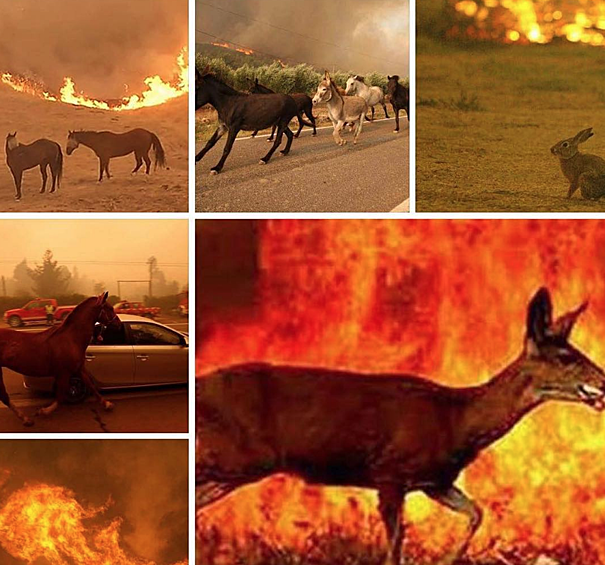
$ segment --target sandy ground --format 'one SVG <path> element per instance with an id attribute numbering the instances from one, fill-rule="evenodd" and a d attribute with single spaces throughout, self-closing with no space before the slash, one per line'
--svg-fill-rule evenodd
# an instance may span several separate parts
<path id="1" fill-rule="evenodd" d="M 597 202 L 583 200 L 578 192 L 571 199 L 567 199 L 568 184 L 561 172 L 558 161 L 549 151 L 551 146 L 587 127 L 595 127 L 595 136 L 582 146 L 582 150 L 605 157 L 605 90 L 602 79 L 605 62 L 600 49 L 574 45 L 519 46 L 509 47 L 487 45 L 464 47 L 454 44 L 439 44 L 420 39 L 417 52 L 417 187 L 416 206 L 418 211 L 529 212 L 605 212 L 605 198 Z"/>
<path id="2" fill-rule="evenodd" d="M 13 91 L 0 83 L 0 140 L 2 156 L 0 166 L 0 212 L 185 212 L 188 208 L 188 103 L 186 95 L 161 106 L 126 112 L 115 112 L 85 108 L 43 100 Z M 98 183 L 98 160 L 93 151 L 81 145 L 71 156 L 64 155 L 64 175 L 61 187 L 56 194 L 38 194 L 42 183 L 38 167 L 24 173 L 22 201 L 14 201 L 14 181 L 6 164 L 5 139 L 7 133 L 17 130 L 20 143 L 27 144 L 41 138 L 53 139 L 65 149 L 68 130 L 85 129 L 121 133 L 137 127 L 148 129 L 158 135 L 166 153 L 168 169 L 159 169 L 148 176 L 140 172 L 136 175 L 130 175 L 135 163 L 133 155 L 112 159 L 110 163 L 111 180 Z M 150 154 L 153 162 L 153 150 Z"/>

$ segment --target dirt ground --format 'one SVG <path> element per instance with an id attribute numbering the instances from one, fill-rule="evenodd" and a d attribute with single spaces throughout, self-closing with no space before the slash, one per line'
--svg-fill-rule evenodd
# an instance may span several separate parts
<path id="1" fill-rule="evenodd" d="M 5 85 L 0 84 L 0 142 L 2 155 L 0 165 L 0 212 L 183 212 L 188 210 L 188 105 L 186 96 L 159 106 L 132 111 L 118 112 L 91 109 L 38 99 L 32 96 L 15 92 Z M 131 175 L 134 164 L 134 155 L 112 159 L 110 163 L 111 180 L 98 183 L 98 159 L 91 149 L 81 146 L 70 156 L 64 155 L 64 173 L 61 187 L 56 194 L 39 194 L 41 179 L 39 167 L 24 173 L 22 201 L 14 201 L 14 181 L 6 163 L 5 138 L 8 132 L 17 131 L 20 143 L 27 144 L 41 138 L 51 139 L 60 144 L 65 152 L 68 130 L 85 129 L 120 133 L 141 126 L 157 134 L 165 150 L 168 169 L 151 170 L 149 177 L 141 172 Z M 153 150 L 150 154 L 153 162 Z"/>
<path id="2" fill-rule="evenodd" d="M 504 212 L 522 211 L 531 212 L 605 212 L 605 198 L 597 202 L 583 200 L 578 192 L 567 200 L 568 183 L 562 174 L 558 161 L 550 152 L 551 146 L 587 127 L 594 127 L 595 135 L 582 147 L 583 151 L 605 157 L 605 58 L 601 49 L 575 45 L 556 45 L 504 46 L 484 44 L 464 47 L 456 44 L 443 44 L 420 37 L 417 50 L 417 138 L 416 209 L 421 212 L 437 211 Z"/>

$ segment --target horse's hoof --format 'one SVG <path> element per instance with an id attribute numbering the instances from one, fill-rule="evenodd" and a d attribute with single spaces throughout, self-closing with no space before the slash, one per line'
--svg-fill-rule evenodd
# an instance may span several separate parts
<path id="1" fill-rule="evenodd" d="M 314 131 L 312 134 L 313 137 L 316 137 L 317 135 L 316 131 L 315 133 Z"/>
<path id="2" fill-rule="evenodd" d="M 280 151 L 280 152 L 283 156 L 287 156 L 289 153 L 289 151 L 283 150 Z"/>
<path id="3" fill-rule="evenodd" d="M 104 401 L 103 404 L 104 409 L 109 412 L 113 411 L 114 407 L 114 404 L 108 401 Z"/>
<path id="4" fill-rule="evenodd" d="M 213 169 L 210 171 L 210 175 L 217 175 L 219 174 L 217 170 Z"/>
<path id="5" fill-rule="evenodd" d="M 262 159 L 259 162 L 260 165 L 266 165 L 267 163 L 268 162 Z"/>
<path id="6" fill-rule="evenodd" d="M 343 140 L 341 145 L 343 146 L 347 144 L 347 140 Z"/>
<path id="7" fill-rule="evenodd" d="M 393 133 L 398 134 L 399 132 L 399 130 L 394 130 Z"/>
<path id="8" fill-rule="evenodd" d="M 22 201 L 21 200 L 21 198 L 19 197 L 15 197 L 15 201 L 18 202 Z"/>

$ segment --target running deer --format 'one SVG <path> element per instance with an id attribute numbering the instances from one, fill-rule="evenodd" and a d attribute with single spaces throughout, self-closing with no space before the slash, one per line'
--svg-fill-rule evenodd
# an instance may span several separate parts
<path id="1" fill-rule="evenodd" d="M 197 447 L 196 478 L 199 505 L 206 506 L 239 487 L 277 473 L 290 473 L 314 484 L 368 488 L 378 491 L 379 510 L 387 532 L 388 546 L 387 565 L 400 565 L 404 527 L 402 519 L 405 495 L 420 490 L 446 507 L 469 517 L 468 532 L 461 546 L 444 561 L 452 563 L 462 556 L 481 523 L 481 508 L 454 484 L 460 472 L 484 449 L 511 430 L 524 415 L 548 399 L 584 403 L 601 412 L 605 407 L 605 372 L 567 341 L 578 316 L 586 309 L 587 303 L 553 321 L 550 293 L 542 287 L 529 303 L 524 348 L 517 358 L 489 381 L 474 387 L 450 388 L 419 377 L 401 374 L 368 375 L 325 369 L 249 364 L 227 368 L 197 380 Z"/>

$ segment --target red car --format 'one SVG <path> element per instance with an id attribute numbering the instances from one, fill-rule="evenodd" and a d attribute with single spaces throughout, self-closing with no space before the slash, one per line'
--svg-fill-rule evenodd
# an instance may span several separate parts
<path id="1" fill-rule="evenodd" d="M 161 309 L 158 307 L 145 307 L 142 302 L 126 301 L 121 301 L 114 305 L 115 314 L 125 314 L 141 316 L 150 318 L 154 318 L 160 315 Z"/>
<path id="2" fill-rule="evenodd" d="M 4 320 L 10 327 L 19 327 L 28 324 L 42 324 L 46 323 L 46 306 L 51 303 L 54 308 L 54 317 L 55 321 L 63 321 L 67 316 L 76 306 L 58 306 L 56 299 L 43 299 L 39 298 L 30 301 L 21 308 L 7 310 L 4 314 Z"/>

